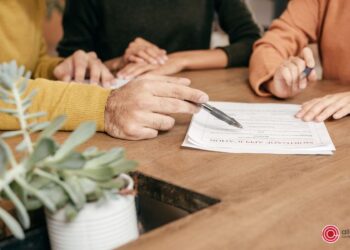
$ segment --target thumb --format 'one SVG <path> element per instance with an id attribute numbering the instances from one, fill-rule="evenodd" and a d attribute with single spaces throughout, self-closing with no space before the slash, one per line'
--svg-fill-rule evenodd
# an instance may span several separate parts
<path id="1" fill-rule="evenodd" d="M 305 47 L 302 52 L 302 53 L 301 57 L 305 60 L 306 66 L 310 68 L 314 68 L 316 64 L 315 61 L 314 56 L 312 51 L 309 47 Z"/>

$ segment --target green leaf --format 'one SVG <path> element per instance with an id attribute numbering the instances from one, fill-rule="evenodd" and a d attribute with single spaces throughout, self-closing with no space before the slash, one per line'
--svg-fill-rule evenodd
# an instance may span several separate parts
<path id="1" fill-rule="evenodd" d="M 121 160 L 114 162 L 108 165 L 113 171 L 114 176 L 118 175 L 122 173 L 127 173 L 136 170 L 136 168 L 138 164 L 136 161 L 129 160 L 125 159 L 121 159 Z"/>
<path id="2" fill-rule="evenodd" d="M 19 152 L 21 152 L 25 150 L 26 148 L 27 150 L 27 144 L 25 140 L 22 140 L 16 147 L 16 151 Z"/>
<path id="3" fill-rule="evenodd" d="M 110 163 L 117 160 L 118 159 L 123 156 L 124 149 L 120 148 L 114 148 L 109 151 L 96 158 L 94 158 L 90 160 L 86 163 L 84 167 L 87 168 L 94 168 L 109 164 Z"/>
<path id="4" fill-rule="evenodd" d="M 88 148 L 82 153 L 85 158 L 90 158 L 98 156 L 104 153 L 99 152 L 98 148 L 96 147 L 90 147 Z"/>
<path id="5" fill-rule="evenodd" d="M 22 100 L 22 104 L 28 103 L 28 102 L 32 101 L 32 100 L 37 94 L 39 92 L 38 89 L 35 89 L 30 92 L 32 93 L 30 93 Z"/>
<path id="6" fill-rule="evenodd" d="M 24 119 L 25 118 L 27 120 L 39 118 L 47 115 L 47 113 L 45 112 L 36 112 L 38 113 L 34 113 L 25 115 Z"/>
<path id="7" fill-rule="evenodd" d="M 39 190 L 33 187 L 27 183 L 24 179 L 17 177 L 15 179 L 18 184 L 30 194 L 34 196 L 43 203 L 43 204 L 48 210 L 52 212 L 56 211 L 56 207 L 54 203 L 51 201 L 49 197 L 48 197 Z"/>
<path id="8" fill-rule="evenodd" d="M 59 186 L 64 190 L 75 205 L 79 208 L 81 208 L 83 205 L 80 200 L 79 197 L 74 191 L 71 187 L 64 182 L 60 180 L 57 176 L 53 175 L 39 169 L 36 169 L 34 173 L 44 178 L 46 178 L 57 184 Z"/>
<path id="9" fill-rule="evenodd" d="M 72 152 L 61 160 L 59 161 L 51 161 L 46 164 L 48 164 L 53 167 L 60 169 L 82 169 L 86 161 L 82 154 L 74 152 Z"/>
<path id="10" fill-rule="evenodd" d="M 24 78 L 22 78 L 22 80 L 19 84 L 18 88 L 20 95 L 24 95 L 23 94 L 27 88 L 29 81 L 29 80 L 31 76 L 31 72 L 29 71 L 27 71 L 24 76 Z"/>
<path id="11" fill-rule="evenodd" d="M 58 210 L 59 209 L 63 207 L 69 202 L 69 198 L 67 194 L 60 186 L 56 184 L 51 182 L 50 185 L 41 190 L 46 196 L 50 198 L 50 200 L 54 203 Z"/>
<path id="12" fill-rule="evenodd" d="M 49 122 L 44 122 L 40 123 L 32 124 L 29 126 L 28 127 L 30 131 L 30 133 L 35 133 L 35 132 L 44 130 L 49 124 Z"/>
<path id="13" fill-rule="evenodd" d="M 111 190 L 119 190 L 125 187 L 126 183 L 124 179 L 120 178 L 117 178 L 107 182 L 99 183 L 98 184 L 101 188 Z"/>
<path id="14" fill-rule="evenodd" d="M 76 170 L 75 173 L 81 176 L 89 178 L 96 181 L 108 181 L 112 179 L 115 176 L 113 171 L 112 168 L 106 167 L 99 167 L 101 168 L 88 169 Z"/>
<path id="15" fill-rule="evenodd" d="M 19 130 L 20 131 L 12 131 L 6 132 L 2 134 L 1 133 L 1 137 L 5 139 L 8 138 L 17 136 L 22 135 L 23 135 L 23 131 Z"/>
<path id="16" fill-rule="evenodd" d="M 78 146 L 85 142 L 93 136 L 96 130 L 96 124 L 93 122 L 84 122 L 73 132 L 56 153 L 54 157 L 57 160 L 63 159 L 64 157 L 70 153 Z"/>
<path id="17" fill-rule="evenodd" d="M 29 160 L 25 163 L 27 163 L 26 166 L 29 170 L 31 168 L 37 163 L 54 154 L 56 149 L 56 147 L 55 143 L 52 139 L 48 138 L 44 138 L 44 139 L 39 140 L 37 144 L 35 146 L 33 152 L 29 157 Z"/>
<path id="18" fill-rule="evenodd" d="M 6 157 L 6 161 L 9 161 L 11 165 L 12 166 L 16 166 L 17 164 L 16 160 L 10 148 L 4 140 L 0 138 L 0 146 L 2 150 L 2 151 L 5 155 Z"/>
<path id="19" fill-rule="evenodd" d="M 69 203 L 63 208 L 66 216 L 67 221 L 71 221 L 77 216 L 78 212 L 78 210 L 71 204 Z"/>
<path id="20" fill-rule="evenodd" d="M 19 199 L 15 193 L 13 192 L 9 186 L 5 185 L 4 187 L 4 191 L 7 196 L 13 203 L 16 208 L 18 216 L 24 228 L 27 229 L 30 227 L 30 221 L 29 216 L 26 209 L 23 204 Z"/>
<path id="21" fill-rule="evenodd" d="M 2 208 L 0 206 L 0 217 L 2 220 L 7 226 L 14 236 L 19 239 L 23 240 L 25 237 L 24 233 L 19 223 L 7 212 Z"/>
<path id="22" fill-rule="evenodd" d="M 0 108 L 0 112 L 12 115 L 13 114 L 17 114 L 17 110 L 13 109 L 10 109 Z"/>
<path id="23" fill-rule="evenodd" d="M 8 161 L 7 154 L 6 156 L 5 150 L 1 144 L 0 145 L 0 176 L 3 176 L 4 172 L 5 174 L 6 168 Z"/>
<path id="24" fill-rule="evenodd" d="M 39 140 L 44 137 L 50 137 L 56 133 L 63 125 L 66 119 L 66 117 L 62 115 L 57 117 L 40 133 Z"/>

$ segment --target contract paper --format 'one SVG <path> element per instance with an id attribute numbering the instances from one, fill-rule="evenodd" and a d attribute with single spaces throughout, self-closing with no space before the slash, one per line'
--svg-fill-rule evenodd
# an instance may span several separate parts
<path id="1" fill-rule="evenodd" d="M 243 129 L 233 127 L 219 120 L 203 109 L 198 113 L 194 115 L 185 139 L 182 146 L 205 150 L 232 153 L 255 153 L 278 154 L 309 154 L 332 155 L 335 148 L 324 123 L 304 122 L 302 120 L 295 118 L 295 114 L 300 110 L 300 105 L 284 104 L 261 104 L 239 103 L 210 102 L 210 104 L 226 113 L 234 118 L 243 125 Z"/>

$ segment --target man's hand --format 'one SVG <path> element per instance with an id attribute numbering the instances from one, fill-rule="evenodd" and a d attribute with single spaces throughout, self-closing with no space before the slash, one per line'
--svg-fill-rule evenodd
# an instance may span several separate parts
<path id="1" fill-rule="evenodd" d="M 301 77 L 303 72 L 306 67 L 313 68 L 315 67 L 315 60 L 311 48 L 305 48 L 302 53 L 301 57 L 291 57 L 280 66 L 275 73 L 273 80 L 267 84 L 267 89 L 274 95 L 281 98 L 287 98 L 295 96 L 307 87 L 309 81 L 314 81 L 317 79 L 315 70 L 312 71 L 308 77 Z"/>
<path id="2" fill-rule="evenodd" d="M 92 52 L 87 53 L 81 50 L 77 51 L 71 56 L 67 58 L 60 64 L 54 69 L 54 76 L 59 80 L 67 82 L 73 81 L 78 82 L 83 82 L 87 79 L 89 79 L 91 84 L 99 84 L 105 87 L 110 87 L 111 82 L 114 80 L 114 77 L 103 63 L 97 57 L 96 53 Z"/>
<path id="3" fill-rule="evenodd" d="M 158 135 L 158 131 L 166 131 L 171 129 L 174 125 L 175 121 L 169 114 L 179 113 L 192 114 L 199 111 L 199 106 L 196 104 L 201 104 L 208 101 L 208 95 L 201 91 L 188 87 L 190 83 L 189 79 L 160 76 L 146 75 L 135 80 L 129 83 L 120 89 L 112 91 L 108 99 L 105 111 L 105 129 L 108 134 L 114 137 L 132 140 L 137 140 L 154 138 Z"/>

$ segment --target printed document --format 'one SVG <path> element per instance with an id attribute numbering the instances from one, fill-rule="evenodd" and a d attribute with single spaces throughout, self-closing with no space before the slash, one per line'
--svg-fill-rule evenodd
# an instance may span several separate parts
<path id="1" fill-rule="evenodd" d="M 280 154 L 309 154 L 332 155 L 335 148 L 324 123 L 308 122 L 295 118 L 295 114 L 300 110 L 300 105 L 286 104 L 261 104 L 239 103 L 215 102 L 210 102 L 211 105 L 221 110 L 234 118 L 243 125 L 243 129 L 237 128 L 229 125 L 211 115 L 210 113 L 203 109 L 198 113 L 193 116 L 192 121 L 182 146 L 205 150 L 232 153 L 257 153 Z"/>

